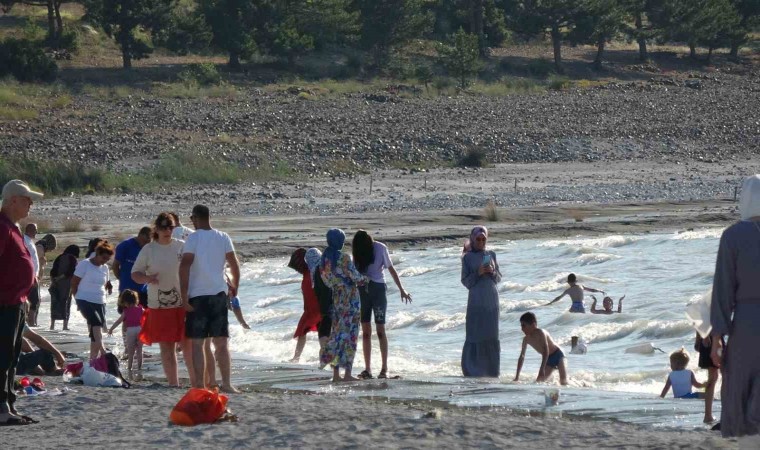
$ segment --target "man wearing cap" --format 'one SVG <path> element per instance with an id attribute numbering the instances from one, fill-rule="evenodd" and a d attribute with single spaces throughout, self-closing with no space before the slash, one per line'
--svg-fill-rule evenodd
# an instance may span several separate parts
<path id="1" fill-rule="evenodd" d="M 18 221 L 28 216 L 30 208 L 35 200 L 40 200 L 44 195 L 31 190 L 28 185 L 20 180 L 11 180 L 2 188 L 2 205 L 0 209 L 0 425 L 27 425 L 36 421 L 18 414 L 14 406 L 16 396 L 13 389 L 16 366 L 21 352 L 23 328 L 25 320 L 25 303 L 35 280 L 34 265 L 30 254 L 25 245 L 23 236 L 17 225 Z"/>

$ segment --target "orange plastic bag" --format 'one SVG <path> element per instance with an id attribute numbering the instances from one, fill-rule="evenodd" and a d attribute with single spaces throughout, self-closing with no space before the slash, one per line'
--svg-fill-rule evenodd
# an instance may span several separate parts
<path id="1" fill-rule="evenodd" d="M 170 422 L 176 425 L 187 426 L 191 426 L 202 424 L 214 423 L 225 413 L 228 400 L 227 396 L 219 394 L 218 389 L 210 390 L 205 389 L 191 388 L 179 402 L 175 406 L 169 415 Z"/>

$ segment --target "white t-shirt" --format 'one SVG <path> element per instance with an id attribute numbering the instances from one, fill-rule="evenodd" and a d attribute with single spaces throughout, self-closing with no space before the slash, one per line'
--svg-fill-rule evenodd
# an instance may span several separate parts
<path id="1" fill-rule="evenodd" d="M 692 385 L 691 381 L 693 372 L 690 370 L 680 370 L 676 371 L 672 371 L 669 376 L 673 392 L 675 398 L 679 398 L 689 394 L 692 392 Z"/>
<path id="2" fill-rule="evenodd" d="M 183 241 L 186 241 L 188 236 L 193 233 L 193 230 L 187 227 L 180 225 L 175 227 L 172 233 L 172 238 Z"/>
<path id="3" fill-rule="evenodd" d="M 229 235 L 216 229 L 206 230 L 200 229 L 189 235 L 184 247 L 183 253 L 196 255 L 190 269 L 188 293 L 189 298 L 200 296 L 216 295 L 221 292 L 227 292 L 228 288 L 225 277 L 226 254 L 235 251 Z"/>
<path id="4" fill-rule="evenodd" d="M 37 250 L 35 244 L 31 238 L 25 234 L 23 236 L 25 245 L 29 252 L 31 256 L 32 261 L 34 268 L 34 274 L 37 278 L 39 275 L 40 264 Z"/>
<path id="5" fill-rule="evenodd" d="M 132 268 L 132 273 L 141 272 L 147 275 L 158 275 L 159 284 L 148 284 L 148 307 L 153 309 L 182 307 L 179 278 L 179 268 L 184 242 L 174 239 L 169 244 L 163 245 L 155 241 L 145 245 L 141 250 Z"/>
<path id="6" fill-rule="evenodd" d="M 79 262 L 75 270 L 74 275 L 81 278 L 75 297 L 78 300 L 84 300 L 92 303 L 105 304 L 106 293 L 105 286 L 106 282 L 110 279 L 108 266 L 104 264 L 100 266 L 95 266 L 88 258 Z"/>

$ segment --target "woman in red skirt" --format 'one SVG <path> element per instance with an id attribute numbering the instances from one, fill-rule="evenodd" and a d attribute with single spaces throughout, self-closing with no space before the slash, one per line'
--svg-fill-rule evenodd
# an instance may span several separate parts
<path id="1" fill-rule="evenodd" d="M 305 260 L 306 249 L 302 248 L 298 248 L 291 256 L 288 266 L 303 275 L 301 286 L 304 302 L 304 312 L 298 324 L 294 337 L 297 341 L 294 357 L 289 362 L 298 362 L 306 342 L 306 334 L 311 331 L 317 331 L 321 318 L 321 312 L 317 297 L 314 290 L 311 279 L 311 275 Z"/>
<path id="2" fill-rule="evenodd" d="M 176 223 L 169 213 L 163 212 L 155 219 L 152 236 L 154 240 L 142 248 L 133 266 L 132 277 L 135 282 L 148 285 L 148 308 L 143 315 L 140 339 L 145 345 L 159 344 L 163 368 L 170 386 L 179 386 L 177 355 L 177 344 L 182 345 L 185 362 L 192 379 L 194 373 L 192 369 L 192 352 L 188 341 L 185 337 L 185 312 L 180 294 L 179 267 L 184 241 L 171 238 Z"/>

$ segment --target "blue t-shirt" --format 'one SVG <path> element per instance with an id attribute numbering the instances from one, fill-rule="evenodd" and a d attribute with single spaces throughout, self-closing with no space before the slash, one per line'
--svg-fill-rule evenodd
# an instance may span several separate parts
<path id="1" fill-rule="evenodd" d="M 144 289 L 144 286 L 138 284 L 132 280 L 131 275 L 133 266 L 142 248 L 136 238 L 131 238 L 120 243 L 115 250 L 115 260 L 119 261 L 120 265 L 119 270 L 119 291 L 120 293 L 127 289 L 131 289 L 138 292 Z"/>

